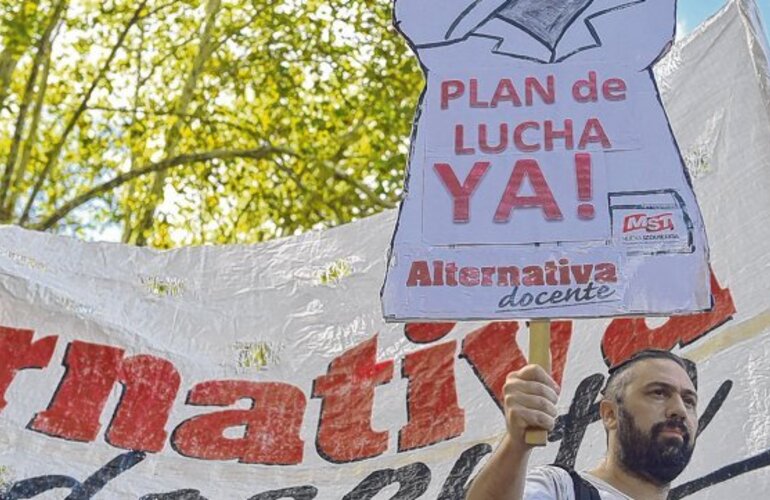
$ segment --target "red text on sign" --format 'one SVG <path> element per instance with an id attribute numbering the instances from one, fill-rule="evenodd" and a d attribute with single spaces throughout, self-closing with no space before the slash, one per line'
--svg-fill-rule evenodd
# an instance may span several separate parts
<path id="1" fill-rule="evenodd" d="M 624 219 L 623 226 L 623 233 L 639 231 L 650 233 L 675 230 L 674 225 L 673 213 L 666 213 L 650 216 L 644 213 L 626 215 Z"/>
<path id="2" fill-rule="evenodd" d="M 479 153 L 488 154 L 503 154 L 511 149 L 524 153 L 543 151 L 549 152 L 557 150 L 572 151 L 576 149 L 583 151 L 596 144 L 606 150 L 613 149 L 613 144 L 601 121 L 597 118 L 589 118 L 582 125 L 582 129 L 578 129 L 579 135 L 576 134 L 575 124 L 572 119 L 565 119 L 560 124 L 548 119 L 543 122 L 525 121 L 517 124 L 499 123 L 496 128 L 484 123 L 477 125 L 475 140 L 464 124 L 455 124 L 454 139 L 454 153 L 459 156 L 475 155 Z"/>
<path id="3" fill-rule="evenodd" d="M 449 109 L 450 102 L 467 96 L 467 105 L 471 108 L 498 108 L 503 102 L 513 107 L 530 106 L 535 105 L 535 96 L 539 97 L 539 102 L 546 104 L 553 104 L 556 98 L 555 79 L 554 75 L 548 75 L 543 83 L 535 77 L 525 77 L 524 82 L 524 101 L 520 98 L 520 93 L 511 79 L 505 78 L 499 80 L 491 97 L 488 101 L 479 97 L 479 79 L 471 78 L 467 84 L 461 80 L 449 80 L 441 82 L 441 110 Z"/>

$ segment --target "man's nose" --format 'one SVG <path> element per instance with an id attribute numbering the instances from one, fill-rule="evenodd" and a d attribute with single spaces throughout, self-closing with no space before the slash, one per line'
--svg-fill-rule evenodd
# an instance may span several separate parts
<path id="1" fill-rule="evenodd" d="M 666 413 L 667 418 L 673 418 L 678 417 L 682 418 L 686 417 L 687 413 L 687 409 L 685 404 L 681 396 L 676 393 L 669 398 L 668 403 L 666 410 L 667 414 Z"/>

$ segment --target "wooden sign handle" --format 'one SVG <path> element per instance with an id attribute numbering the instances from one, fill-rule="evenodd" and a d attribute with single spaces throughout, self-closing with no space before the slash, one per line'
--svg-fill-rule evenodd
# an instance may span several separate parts
<path id="1" fill-rule="evenodd" d="M 550 320 L 534 320 L 530 322 L 529 329 L 530 336 L 529 341 L 529 362 L 541 366 L 550 374 L 551 370 L 550 343 L 551 326 Z M 532 428 L 526 431 L 525 438 L 525 442 L 530 445 L 537 446 L 545 446 L 547 443 L 548 430 Z"/>

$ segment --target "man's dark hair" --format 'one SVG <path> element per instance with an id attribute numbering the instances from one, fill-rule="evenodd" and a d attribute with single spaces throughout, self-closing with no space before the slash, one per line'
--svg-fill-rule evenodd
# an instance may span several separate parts
<path id="1" fill-rule="evenodd" d="M 641 361 L 649 359 L 667 359 L 676 363 L 685 370 L 697 389 L 697 374 L 694 363 L 670 352 L 665 350 L 653 349 L 646 349 L 636 353 L 628 359 L 613 366 L 609 369 L 609 375 L 605 387 L 602 391 L 603 399 L 613 400 L 617 402 L 622 402 L 624 391 L 629 382 L 629 377 L 622 375 L 628 372 L 629 368 Z"/>

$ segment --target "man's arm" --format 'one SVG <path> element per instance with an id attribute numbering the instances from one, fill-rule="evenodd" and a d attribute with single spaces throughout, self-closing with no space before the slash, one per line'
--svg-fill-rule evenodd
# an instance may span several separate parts
<path id="1" fill-rule="evenodd" d="M 550 376 L 538 365 L 529 365 L 508 375 L 504 389 L 504 412 L 506 420 L 507 432 L 502 441 L 485 466 L 474 480 L 467 495 L 467 500 L 520 500 L 523 494 L 529 457 L 533 447 L 526 444 L 524 439 L 527 428 L 553 429 L 557 414 L 556 405 L 559 388 Z"/>

